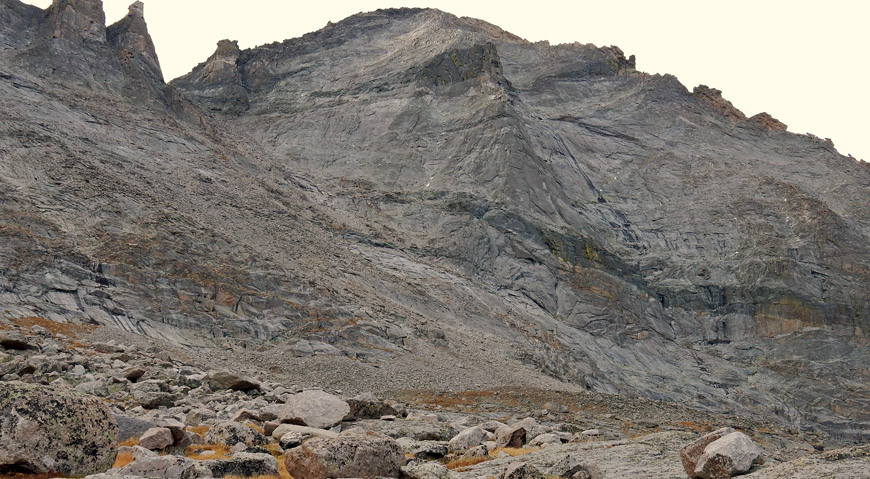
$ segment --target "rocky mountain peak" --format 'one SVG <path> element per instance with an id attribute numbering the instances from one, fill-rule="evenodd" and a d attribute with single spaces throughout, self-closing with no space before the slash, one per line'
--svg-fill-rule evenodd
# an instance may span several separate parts
<path id="1" fill-rule="evenodd" d="M 52 4 L 48 9 L 49 23 L 52 39 L 62 39 L 75 42 L 80 41 L 98 43 L 106 43 L 106 20 L 101 0 L 54 0 Z"/>
<path id="2" fill-rule="evenodd" d="M 196 67 L 192 73 L 175 81 L 176 85 L 188 88 L 187 95 L 199 102 L 206 104 L 210 111 L 229 113 L 238 113 L 248 109 L 248 93 L 243 84 L 239 63 L 241 52 L 237 42 L 225 39 L 218 42 L 216 51 L 202 64 Z M 191 87 L 196 84 L 196 88 Z"/>
<path id="3" fill-rule="evenodd" d="M 107 38 L 110 44 L 116 48 L 127 71 L 134 76 L 140 76 L 139 81 L 145 81 L 150 84 L 163 84 L 163 77 L 159 62 L 152 39 L 148 31 L 144 16 L 144 4 L 138 1 L 130 5 L 127 15 L 107 29 Z"/>

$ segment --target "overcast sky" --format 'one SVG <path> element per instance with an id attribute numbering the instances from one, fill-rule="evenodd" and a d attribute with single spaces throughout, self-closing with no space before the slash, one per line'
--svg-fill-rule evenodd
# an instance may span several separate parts
<path id="1" fill-rule="evenodd" d="M 638 69 L 650 73 L 674 73 L 689 90 L 700 83 L 722 90 L 724 97 L 749 116 L 764 110 L 789 126 L 789 131 L 831 138 L 840 152 L 870 161 L 870 123 L 864 114 L 869 111 L 867 49 L 870 45 L 870 0 L 831 0 L 825 1 L 735 0 L 721 2 L 666 0 L 526 1 L 518 8 L 503 0 L 433 0 L 428 2 L 379 0 L 301 2 L 282 0 L 144 0 L 146 18 L 167 80 L 186 73 L 213 53 L 217 41 L 225 38 L 237 40 L 243 49 L 299 36 L 361 11 L 403 6 L 434 7 L 456 15 L 480 18 L 531 41 L 547 40 L 554 44 L 572 42 L 619 46 L 627 55 L 636 54 Z M 103 0 L 109 24 L 124 16 L 132 0 Z M 45 8 L 52 0 L 29 0 L 32 4 Z"/>

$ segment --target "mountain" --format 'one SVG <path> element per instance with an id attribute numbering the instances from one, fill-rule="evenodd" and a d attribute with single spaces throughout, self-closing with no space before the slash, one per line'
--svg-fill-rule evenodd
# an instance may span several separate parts
<path id="1" fill-rule="evenodd" d="M 748 118 L 711 87 L 685 88 L 676 77 L 644 74 L 618 47 L 530 43 L 485 22 L 429 9 L 393 9 L 362 13 L 299 38 L 246 50 L 225 39 L 202 65 L 166 85 L 139 1 L 119 23 L 106 27 L 100 0 L 57 0 L 45 11 L 14 0 L 0 0 L 0 153 L 0 299 L 4 318 L 40 317 L 55 321 L 107 325 L 192 348 L 243 350 L 265 366 L 283 366 L 348 390 L 481 389 L 509 386 L 591 391 L 678 402 L 701 411 L 772 418 L 796 430 L 848 441 L 870 438 L 870 206 L 870 165 L 840 155 L 829 140 L 794 134 L 767 113 Z"/>

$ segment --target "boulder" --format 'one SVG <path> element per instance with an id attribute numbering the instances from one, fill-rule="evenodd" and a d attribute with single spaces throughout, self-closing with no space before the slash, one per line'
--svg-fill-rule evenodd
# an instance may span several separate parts
<path id="1" fill-rule="evenodd" d="M 398 441 L 405 454 L 410 454 L 416 459 L 425 461 L 439 459 L 446 456 L 449 453 L 447 444 L 442 441 L 418 441 L 407 439 Z"/>
<path id="2" fill-rule="evenodd" d="M 54 473 L 73 476 L 81 476 L 107 471 L 113 464 L 116 457 L 118 426 L 113 416 L 104 403 L 96 399 L 82 397 L 70 391 L 50 387 L 14 382 L 0 383 L 0 469 L 11 468 L 32 473 Z"/>
<path id="3" fill-rule="evenodd" d="M 241 409 L 234 414 L 231 419 L 232 421 L 239 422 L 251 421 L 264 422 L 275 420 L 278 416 L 272 412 L 264 411 L 258 412 L 247 409 Z"/>
<path id="4" fill-rule="evenodd" d="M 692 477 L 703 479 L 727 479 L 733 476 L 743 474 L 749 471 L 753 464 L 760 462 L 761 450 L 750 438 L 741 432 L 732 432 L 709 444 L 704 450 L 695 467 Z"/>
<path id="5" fill-rule="evenodd" d="M 226 421 L 218 424 L 210 428 L 204 437 L 205 441 L 210 444 L 223 444 L 231 446 L 241 442 L 249 446 L 265 444 L 267 442 L 267 438 L 257 431 L 249 427 L 233 421 Z"/>
<path id="6" fill-rule="evenodd" d="M 209 387 L 213 390 L 220 390 L 225 389 L 241 391 L 260 390 L 260 383 L 250 379 L 243 378 L 237 375 L 227 371 L 219 371 L 208 374 L 207 381 Z"/>
<path id="7" fill-rule="evenodd" d="M 450 472 L 445 466 L 437 462 L 431 461 L 433 462 L 413 462 L 401 468 L 404 475 L 411 479 L 450 479 Z"/>
<path id="8" fill-rule="evenodd" d="M 174 444 L 172 432 L 168 428 L 160 427 L 155 427 L 146 431 L 139 439 L 139 445 L 150 450 L 162 450 Z"/>
<path id="9" fill-rule="evenodd" d="M 139 367 L 133 367 L 126 370 L 122 373 L 122 376 L 129 381 L 134 383 L 140 379 L 148 372 L 144 369 Z"/>
<path id="10" fill-rule="evenodd" d="M 142 478 L 181 479 L 189 479 L 211 477 L 213 476 L 203 462 L 199 462 L 185 457 L 170 455 L 163 456 L 143 457 L 121 468 L 111 471 L 115 474 L 122 476 L 136 476 Z"/>
<path id="11" fill-rule="evenodd" d="M 344 419 L 346 421 L 352 421 L 362 419 L 377 419 L 387 416 L 394 416 L 398 415 L 397 410 L 388 404 L 379 400 L 373 395 L 369 393 L 359 395 L 346 401 L 350 409 Z"/>
<path id="12" fill-rule="evenodd" d="M 279 445 L 282 449 L 286 450 L 291 449 L 297 447 L 301 445 L 304 439 L 303 433 L 295 432 L 288 432 L 282 436 L 279 440 Z"/>
<path id="13" fill-rule="evenodd" d="M 307 390 L 290 397 L 281 410 L 278 419 L 284 423 L 292 423 L 322 429 L 330 428 L 340 423 L 350 411 L 348 403 L 335 396 L 320 390 Z"/>
<path id="14" fill-rule="evenodd" d="M 498 477 L 498 479 L 543 479 L 544 477 L 538 469 L 531 465 L 521 462 L 517 462 L 509 465 Z"/>
<path id="15" fill-rule="evenodd" d="M 487 438 L 488 432 L 479 426 L 473 426 L 462 431 L 454 437 L 448 442 L 448 451 L 453 452 L 467 449 L 479 445 Z"/>
<path id="16" fill-rule="evenodd" d="M 148 430 L 156 425 L 152 422 L 129 416 L 117 414 L 113 416 L 119 426 L 118 441 L 122 442 L 134 437 L 139 437 Z"/>
<path id="17" fill-rule="evenodd" d="M 276 458 L 270 454 L 241 452 L 238 452 L 229 459 L 213 460 L 204 461 L 204 465 L 209 469 L 214 477 L 245 477 L 278 476 L 279 472 L 278 463 Z"/>
<path id="18" fill-rule="evenodd" d="M 354 428 L 341 433 L 338 437 L 330 439 L 320 437 L 311 439 L 299 447 L 292 449 L 285 454 L 285 465 L 289 473 L 295 477 L 303 477 L 307 479 L 321 479 L 343 477 L 399 477 L 405 459 L 401 449 L 394 439 L 384 435 L 359 428 Z"/>
<path id="19" fill-rule="evenodd" d="M 176 419 L 172 418 L 164 418 L 155 422 L 156 427 L 166 428 L 171 432 L 173 440 L 173 444 L 177 444 L 183 441 L 187 433 L 185 425 Z"/>
<path id="20" fill-rule="evenodd" d="M 603 479 L 603 476 L 598 466 L 593 464 L 583 463 L 576 457 L 572 455 L 566 455 L 559 460 L 545 472 L 545 477 L 556 477 L 576 479 Z"/>
<path id="21" fill-rule="evenodd" d="M 161 407 L 174 407 L 175 396 L 169 393 L 163 392 L 146 392 L 137 390 L 132 393 L 134 398 L 144 409 L 157 409 Z"/>
<path id="22" fill-rule="evenodd" d="M 278 440 L 288 433 L 294 432 L 302 435 L 304 439 L 311 437 L 317 437 L 334 438 L 338 437 L 338 433 L 327 430 L 307 427 L 308 426 L 300 426 L 293 424 L 281 424 L 272 431 L 271 438 Z"/>
<path id="23" fill-rule="evenodd" d="M 556 444 L 561 444 L 562 442 L 561 438 L 557 434 L 551 433 L 547 433 L 536 436 L 535 438 L 528 442 L 528 447 L 535 447 L 540 448 L 545 447 L 549 445 Z"/>
<path id="24" fill-rule="evenodd" d="M 30 338 L 25 337 L 23 334 L 13 331 L 0 331 L 0 346 L 6 349 L 13 350 L 37 350 L 40 348 L 32 343 Z"/>
<path id="25" fill-rule="evenodd" d="M 697 463 L 707 446 L 711 443 L 730 433 L 735 432 L 734 428 L 726 427 L 717 430 L 704 435 L 683 447 L 680 452 L 680 457 L 684 468 L 687 474 L 691 477 L 695 477 L 694 473 Z"/>

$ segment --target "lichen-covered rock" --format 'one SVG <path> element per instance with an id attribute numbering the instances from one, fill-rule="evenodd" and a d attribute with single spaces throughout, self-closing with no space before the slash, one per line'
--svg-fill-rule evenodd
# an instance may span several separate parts
<path id="1" fill-rule="evenodd" d="M 395 440 L 387 436 L 358 428 L 343 432 L 335 439 L 319 438 L 311 439 L 299 447 L 293 449 L 285 454 L 285 465 L 292 476 L 309 479 L 321 479 L 343 477 L 399 477 L 405 459 L 401 449 Z"/>
<path id="2" fill-rule="evenodd" d="M 362 394 L 346 401 L 350 409 L 344 420 L 346 421 L 364 419 L 379 419 L 385 416 L 395 416 L 398 414 L 397 410 L 388 404 L 379 400 L 374 395 L 370 394 Z"/>
<path id="3" fill-rule="evenodd" d="M 80 476 L 107 471 L 115 461 L 117 444 L 118 426 L 109 409 L 99 400 L 79 396 L 71 391 L 17 382 L 0 383 L 0 469 L 10 467 L 35 473 L 53 473 Z"/>
<path id="4" fill-rule="evenodd" d="M 517 462 L 509 465 L 498 477 L 498 479 L 543 479 L 543 475 L 538 469 L 531 465 L 523 462 Z"/>
<path id="5" fill-rule="evenodd" d="M 205 462 L 205 466 L 210 470 L 214 477 L 244 477 L 277 476 L 279 472 L 278 463 L 276 458 L 270 454 L 256 453 L 238 452 L 229 459 L 211 460 Z"/>
<path id="6" fill-rule="evenodd" d="M 226 389 L 243 391 L 260 390 L 261 384 L 254 380 L 241 377 L 228 371 L 219 371 L 209 374 L 207 379 L 209 387 L 214 390 Z"/>
<path id="7" fill-rule="evenodd" d="M 267 438 L 257 431 L 245 425 L 231 421 L 220 423 L 210 428 L 204 437 L 205 441 L 210 444 L 223 444 L 232 446 L 240 442 L 250 446 L 265 444 L 267 442 Z"/>
<path id="8" fill-rule="evenodd" d="M 403 474 L 411 479 L 450 479 L 450 471 L 443 465 L 434 461 L 428 462 L 413 462 L 401 468 Z"/>
<path id="9" fill-rule="evenodd" d="M 451 439 L 448 444 L 448 448 L 450 452 L 459 451 L 480 445 L 487 437 L 489 433 L 479 426 L 473 426 L 462 431 Z"/>
<path id="10" fill-rule="evenodd" d="M 700 479 L 727 479 L 733 476 L 748 472 L 753 464 L 760 461 L 761 450 L 749 437 L 738 431 L 736 431 L 725 435 L 709 444 L 704 450 L 695 467 L 692 477 Z"/>
<path id="11" fill-rule="evenodd" d="M 308 390 L 291 396 L 279 414 L 279 419 L 283 422 L 294 423 L 315 428 L 325 429 L 335 426 L 345 418 L 350 411 L 348 403 L 333 395 L 320 390 Z"/>
<path id="12" fill-rule="evenodd" d="M 680 452 L 680 457 L 684 468 L 686 472 L 690 477 L 694 477 L 693 475 L 698 461 L 704 452 L 705 448 L 711 443 L 730 433 L 735 432 L 734 428 L 726 427 L 714 431 L 704 435 L 683 447 Z"/>
<path id="13" fill-rule="evenodd" d="M 139 442 L 142 447 L 151 450 L 162 450 L 174 443 L 172 432 L 168 428 L 160 427 L 155 427 L 148 430 L 140 437 Z"/>
<path id="14" fill-rule="evenodd" d="M 544 472 L 546 477 L 557 477 L 577 479 L 604 479 L 600 469 L 597 465 L 583 462 L 579 458 L 569 454 L 563 457 L 552 466 Z"/>
<path id="15" fill-rule="evenodd" d="M 169 455 L 161 456 L 143 457 L 115 471 L 119 475 L 126 475 L 147 478 L 174 479 L 191 479 L 213 477 L 210 471 L 203 463 L 184 457 Z"/>

